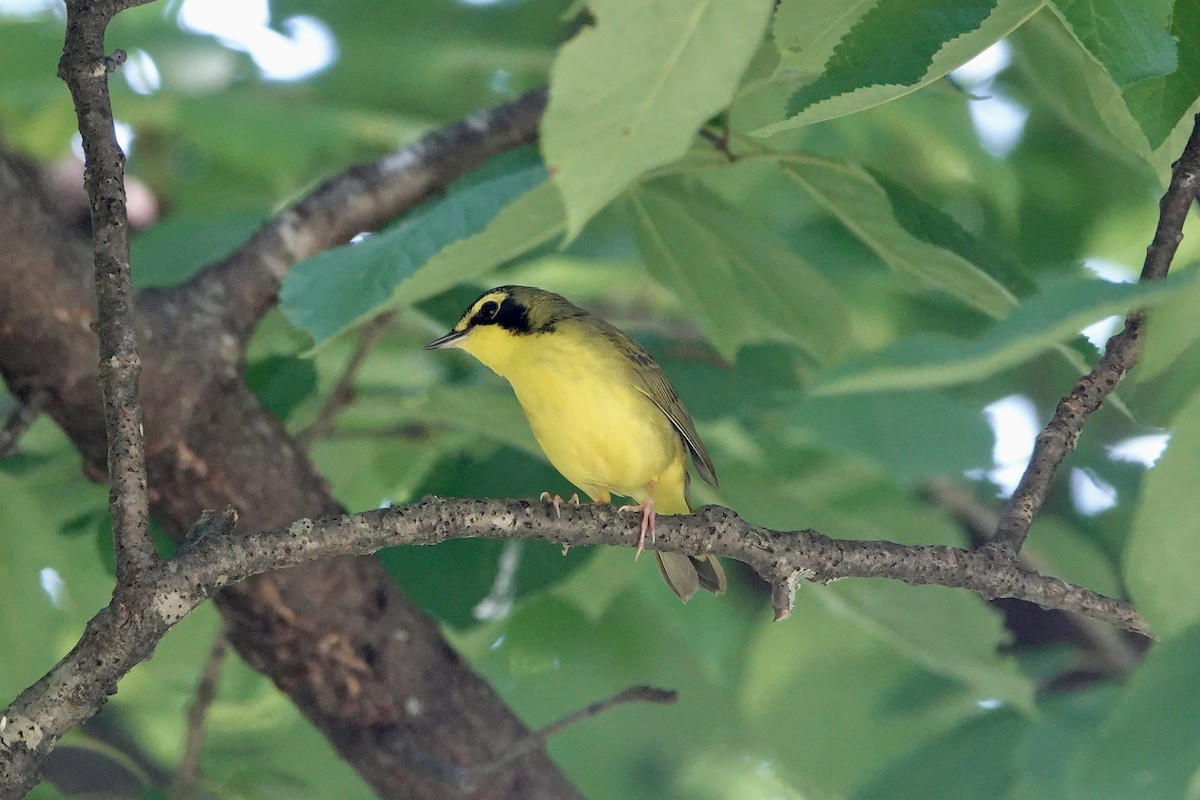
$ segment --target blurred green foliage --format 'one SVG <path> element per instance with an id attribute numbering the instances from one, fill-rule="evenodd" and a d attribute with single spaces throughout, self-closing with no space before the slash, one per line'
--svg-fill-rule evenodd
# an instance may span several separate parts
<path id="1" fill-rule="evenodd" d="M 988 2 L 793 0 L 754 3 L 728 21 L 700 0 L 635 3 L 285 2 L 270 7 L 276 35 L 298 14 L 320 21 L 337 46 L 332 63 L 296 81 L 267 80 L 247 51 L 179 25 L 185 2 L 152 4 L 119 15 L 107 41 L 154 63 L 160 85 L 114 80 L 115 114 L 133 130 L 130 171 L 157 195 L 166 216 L 134 241 L 134 279 L 142 286 L 170 285 L 229 251 L 274 210 L 343 167 L 383 154 L 442 124 L 550 82 L 545 161 L 531 147 L 490 164 L 373 237 L 296 265 L 248 353 L 247 380 L 294 431 L 310 425 L 356 345 L 355 325 L 386 307 L 403 312 L 355 378 L 355 400 L 312 453 L 340 500 L 354 510 L 438 496 L 525 496 L 573 490 L 543 460 L 506 385 L 463 355 L 420 351 L 483 287 L 519 281 L 562 292 L 628 330 L 654 353 L 688 404 L 721 474 L 721 490 L 694 485 L 697 501 L 728 505 L 755 523 L 840 537 L 964 543 L 961 526 L 921 492 L 928 478 L 949 478 L 995 509 L 993 438 L 983 407 L 1011 394 L 1028 398 L 1039 426 L 1097 350 L 1077 335 L 1081 326 L 1154 299 L 1145 363 L 1089 424 L 1034 528 L 1027 552 L 1049 571 L 1111 594 L 1127 590 L 1167 637 L 1129 678 L 1104 671 L 1103 642 L 1069 627 L 1053 647 L 966 592 L 861 581 L 802 587 L 792 619 L 772 624 L 762 585 L 734 566 L 730 594 L 681 606 L 627 550 L 569 552 L 532 543 L 457 542 L 382 554 L 393 577 L 445 625 L 448 637 L 533 727 L 636 682 L 678 688 L 677 705 L 622 707 L 555 736 L 550 752 L 591 798 L 1174 798 L 1194 795 L 1200 766 L 1195 494 L 1197 414 L 1195 235 L 1185 239 L 1175 286 L 1132 288 L 1101 284 L 1084 262 L 1135 277 L 1156 219 L 1156 204 L 1200 93 L 1200 2 Z M 0 632 L 0 695 L 12 697 L 63 654 L 110 591 L 103 490 L 84 481 L 70 445 L 43 419 L 0 466 L 0 573 L 9 592 Z M 368 792 L 279 692 L 243 664 L 226 665 L 203 753 L 204 791 L 212 797 L 368 797 Z M 124 683 L 104 714 L 145 765 L 143 796 L 160 796 L 181 751 L 186 710 L 217 621 L 209 605 L 187 618 Z M 63 21 L 46 13 L 0 17 L 0 129 L 7 144 L 46 162 L 68 157 L 74 120 L 66 90 L 54 76 Z M 1167 428 L 1177 436 L 1156 469 L 1118 459 L 1110 447 Z M 1080 484 L 1111 488 L 1112 508 L 1087 508 Z M 947 73 L 988 50 L 988 74 Z"/>

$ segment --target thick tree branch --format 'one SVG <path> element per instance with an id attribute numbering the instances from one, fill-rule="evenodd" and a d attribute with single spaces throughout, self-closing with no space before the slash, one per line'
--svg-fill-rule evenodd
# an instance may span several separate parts
<path id="1" fill-rule="evenodd" d="M 991 547 L 1012 554 L 1020 551 L 1036 516 L 1045 501 L 1057 469 L 1074 449 L 1083 426 L 1139 359 L 1146 314 L 1139 309 L 1128 316 L 1123 330 L 1108 340 L 1105 353 L 1093 371 L 1079 379 L 1070 392 L 1059 402 L 1051 419 L 1037 438 L 1031 459 L 1015 491 L 1004 507 Z M 1153 242 L 1148 246 L 1140 281 L 1160 280 L 1166 276 L 1183 235 L 1183 224 L 1200 188 L 1200 118 L 1198 114 L 1193 131 L 1180 158 L 1175 162 L 1169 187 L 1160 202 L 1160 216 Z"/>
<path id="2" fill-rule="evenodd" d="M 437 624 L 400 593 L 386 571 L 372 558 L 329 559 L 247 580 L 226 589 L 216 599 L 239 655 L 274 681 L 376 792 L 385 797 L 440 798 L 446 788 L 437 776 L 443 766 L 487 763 L 529 733 L 491 688 L 445 644 Z M 137 314 L 144 366 L 141 384 L 153 514 L 166 530 L 181 539 L 203 508 L 236 507 L 247 530 L 271 529 L 301 516 L 333 515 L 342 512 L 304 452 L 244 385 L 240 341 L 225 325 L 220 298 L 243 289 L 257 294 L 255 270 L 226 272 L 227 288 L 202 278 L 182 288 L 140 293 Z M 0 157 L 0 241 L 6 242 L 6 259 L 0 259 L 0 372 L 16 396 L 47 391 L 45 410 L 79 448 L 87 474 L 103 480 L 107 455 L 103 415 L 97 390 L 91 257 L 38 200 L 39 194 L 7 160 Z M 579 795 L 544 753 L 535 753 L 493 776 L 484 793 L 490 798 L 571 798 Z M 485 138 L 465 136 L 462 163 L 477 162 L 502 148 Z M 420 176 L 429 170 L 410 157 L 409 170 Z M 521 123 L 536 131 L 537 114 L 526 114 Z M 344 211 L 331 202 L 320 213 L 336 216 Z M 405 710 L 415 703 L 424 710 L 419 716 Z M 458 177 L 450 170 L 439 171 L 446 181 Z"/>
<path id="3" fill-rule="evenodd" d="M 139 381 L 142 369 L 134 321 L 134 293 L 131 280 L 124 175 L 125 157 L 117 143 L 107 80 L 108 73 L 125 60 L 119 49 L 111 58 L 104 54 L 104 31 L 113 14 L 135 2 L 114 3 L 71 0 L 67 3 L 66 39 L 58 73 L 68 86 L 74 101 L 85 157 L 85 184 L 90 202 L 93 241 L 97 314 L 95 326 L 99 341 L 99 374 L 108 443 L 108 470 L 118 592 L 132 585 L 140 573 L 155 563 L 157 556 L 149 530 L 149 505 Z"/>
<path id="4" fill-rule="evenodd" d="M 416 504 L 318 520 L 300 519 L 284 529 L 241 535 L 232 533 L 233 515 L 205 515 L 173 558 L 147 571 L 147 591 L 133 608 L 115 602 L 93 619 L 79 644 L 44 678 L 25 692 L 4 712 L 5 728 L 0 733 L 0 798 L 28 786 L 39 765 L 65 731 L 95 711 L 127 671 L 150 654 L 167 630 L 217 589 L 250 576 L 336 555 L 365 554 L 396 544 L 434 544 L 454 538 L 535 539 L 573 546 L 610 545 L 632 546 L 637 538 L 637 518 L 606 505 L 554 507 L 534 501 L 426 499 Z M 727 509 L 710 505 L 689 516 L 658 518 L 655 550 L 694 554 L 713 553 L 745 562 L 771 584 L 776 619 L 789 617 L 802 580 L 824 583 L 851 577 L 889 578 L 915 585 L 939 585 L 971 590 L 987 598 L 1016 597 L 1049 608 L 1073 611 L 1146 636 L 1153 636 L 1147 622 L 1128 604 L 1027 569 L 992 552 L 941 546 L 908 546 L 885 541 L 834 540 L 811 530 L 781 532 L 749 524 Z M 471 764 L 443 765 L 444 780 L 454 782 Z"/>

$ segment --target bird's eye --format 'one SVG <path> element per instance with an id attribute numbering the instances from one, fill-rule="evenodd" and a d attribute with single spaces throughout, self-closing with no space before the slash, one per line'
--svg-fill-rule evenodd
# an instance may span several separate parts
<path id="1" fill-rule="evenodd" d="M 489 300 L 482 305 L 477 313 L 476 318 L 481 322 L 485 323 L 493 321 L 497 316 L 499 309 L 499 305 L 495 301 Z"/>

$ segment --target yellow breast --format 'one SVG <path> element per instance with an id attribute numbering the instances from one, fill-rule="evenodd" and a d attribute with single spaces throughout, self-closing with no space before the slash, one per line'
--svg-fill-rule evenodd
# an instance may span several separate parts
<path id="1" fill-rule="evenodd" d="M 680 437 L 665 415 L 630 379 L 630 365 L 625 356 L 605 341 L 578 327 L 562 324 L 553 333 L 513 336 L 501 331 L 480 330 L 464 345 L 476 358 L 510 381 L 538 442 L 557 471 L 596 501 L 607 501 L 610 492 L 643 501 L 647 495 L 647 484 L 656 481 L 655 500 L 663 513 L 688 513 L 685 497 L 686 452 Z"/>

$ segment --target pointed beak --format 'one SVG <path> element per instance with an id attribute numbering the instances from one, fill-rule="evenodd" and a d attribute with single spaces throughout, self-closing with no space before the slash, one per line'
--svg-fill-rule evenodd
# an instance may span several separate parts
<path id="1" fill-rule="evenodd" d="M 445 349 L 458 346 L 458 345 L 466 335 L 466 331 L 451 331 L 451 332 L 426 344 L 424 349 L 429 350 Z"/>

